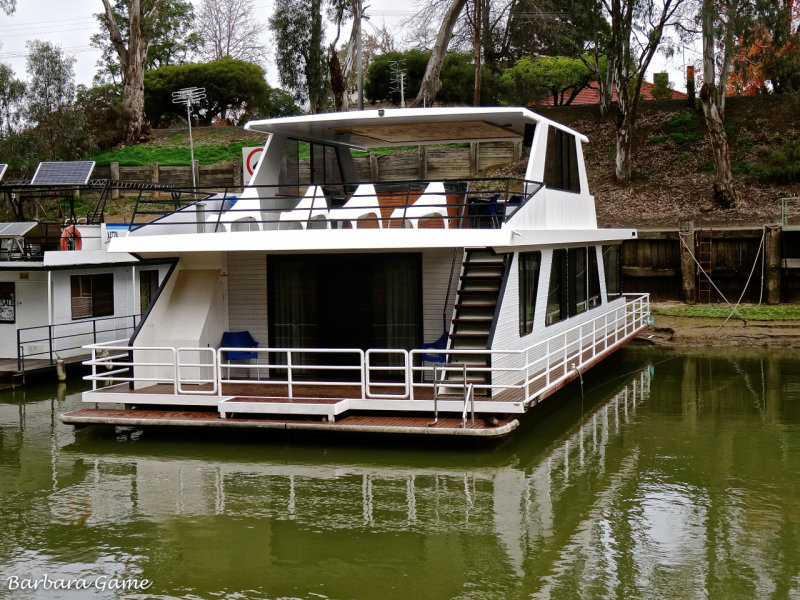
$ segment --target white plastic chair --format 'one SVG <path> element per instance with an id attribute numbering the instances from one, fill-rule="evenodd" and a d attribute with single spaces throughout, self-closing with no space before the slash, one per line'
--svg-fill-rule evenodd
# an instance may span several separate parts
<path id="1" fill-rule="evenodd" d="M 391 215 L 391 220 L 400 219 L 404 219 L 404 226 L 409 226 L 413 228 L 418 228 L 419 220 L 425 218 L 429 218 L 437 216 L 441 217 L 445 228 L 448 228 L 447 199 L 443 182 L 431 182 L 425 190 L 413 204 L 407 207 L 400 207 L 394 210 Z"/>
<path id="2" fill-rule="evenodd" d="M 357 222 L 361 219 L 370 219 L 369 223 L 377 223 L 377 227 L 381 228 L 381 217 L 378 200 L 375 188 L 373 184 L 360 184 L 354 193 L 342 207 L 330 210 L 330 218 L 333 220 L 349 221 L 353 229 L 357 228 Z"/>
<path id="3" fill-rule="evenodd" d="M 218 223 L 218 229 L 222 231 L 261 231 L 263 228 L 262 223 L 264 219 L 261 209 L 261 200 L 257 197 L 248 197 L 240 196 L 235 202 L 233 206 L 220 215 L 213 213 L 206 218 L 206 224 L 211 226 L 211 231 Z M 222 195 L 219 194 L 211 198 L 215 198 Z"/>
<path id="4" fill-rule="evenodd" d="M 304 229 L 311 228 L 329 228 L 329 212 L 324 194 L 320 186 L 310 185 L 307 190 L 304 196 L 295 208 L 281 213 L 279 219 L 282 228 L 300 228 Z"/>

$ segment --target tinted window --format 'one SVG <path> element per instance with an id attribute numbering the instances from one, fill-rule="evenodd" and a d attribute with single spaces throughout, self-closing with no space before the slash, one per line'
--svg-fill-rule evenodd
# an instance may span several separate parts
<path id="1" fill-rule="evenodd" d="M 519 257 L 519 308 L 520 336 L 528 334 L 532 332 L 534 320 L 541 256 L 541 252 L 532 252 L 528 253 L 521 253 Z"/>
<path id="2" fill-rule="evenodd" d="M 602 247 L 606 288 L 608 301 L 622 295 L 621 262 L 621 245 L 607 245 Z"/>
<path id="3" fill-rule="evenodd" d="M 544 183 L 548 188 L 578 193 L 580 192 L 580 183 L 579 179 L 576 140 L 574 135 L 551 126 L 548 131 L 547 150 L 545 161 Z"/>

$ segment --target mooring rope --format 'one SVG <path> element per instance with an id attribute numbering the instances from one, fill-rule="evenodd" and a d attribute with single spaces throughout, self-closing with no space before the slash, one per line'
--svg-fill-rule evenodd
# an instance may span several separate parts
<path id="1" fill-rule="evenodd" d="M 720 296 L 731 309 L 731 313 L 717 329 L 715 333 L 725 325 L 731 317 L 735 315 L 740 304 L 748 287 L 762 251 L 765 240 L 765 229 L 762 229 L 762 235 L 755 259 L 749 275 L 741 294 L 735 306 L 730 303 L 723 293 L 719 289 L 708 274 L 703 268 L 696 258 L 694 253 L 679 234 L 679 239 L 690 255 L 696 264 L 701 274 L 706 277 L 709 282 Z M 764 263 L 762 258 L 762 292 L 763 294 Z M 746 321 L 741 315 L 737 315 L 741 320 L 746 323 Z M 761 304 L 761 295 L 758 303 Z"/>

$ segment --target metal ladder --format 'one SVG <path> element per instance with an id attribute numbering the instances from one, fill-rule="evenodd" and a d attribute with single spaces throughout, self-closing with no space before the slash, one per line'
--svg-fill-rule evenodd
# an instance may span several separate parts
<path id="1" fill-rule="evenodd" d="M 444 364 L 434 366 L 433 373 L 434 420 L 427 424 L 430 428 L 438 423 L 438 409 L 439 393 L 440 387 L 454 387 L 454 382 L 457 386 L 460 383 L 463 389 L 464 399 L 464 404 L 462 412 L 462 420 L 461 427 L 466 429 L 466 424 L 468 411 L 468 407 L 471 408 L 471 422 L 475 423 L 474 394 L 474 383 L 467 383 L 467 365 L 463 363 L 442 363 Z M 448 379 L 448 373 L 461 370 L 462 378 L 461 382 Z"/>
<path id="2" fill-rule="evenodd" d="M 710 303 L 712 298 L 712 287 L 710 279 L 712 271 L 712 245 L 713 233 L 712 229 L 701 229 L 697 231 L 697 243 L 696 241 L 698 268 L 698 283 L 697 290 L 699 302 Z"/>

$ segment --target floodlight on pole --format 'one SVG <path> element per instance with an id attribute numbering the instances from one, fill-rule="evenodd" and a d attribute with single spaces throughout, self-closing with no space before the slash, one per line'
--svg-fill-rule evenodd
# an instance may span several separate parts
<path id="1" fill-rule="evenodd" d="M 191 108 L 192 104 L 198 103 L 206 98 L 205 88 L 191 87 L 172 92 L 172 102 L 176 104 L 185 104 L 187 109 L 187 118 L 189 135 L 191 162 L 192 181 L 193 187 L 197 186 L 194 166 L 193 143 L 191 125 Z"/>

